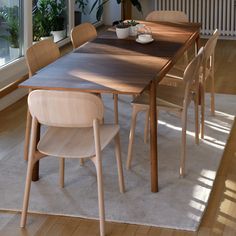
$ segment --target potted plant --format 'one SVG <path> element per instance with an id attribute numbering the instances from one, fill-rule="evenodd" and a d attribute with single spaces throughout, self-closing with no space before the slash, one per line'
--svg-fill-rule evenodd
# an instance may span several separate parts
<path id="1" fill-rule="evenodd" d="M 66 15 L 65 11 L 66 9 L 65 5 L 65 1 L 61 1 L 59 2 L 54 0 L 50 0 L 49 3 L 50 10 L 49 13 L 49 23 L 51 26 L 51 33 L 54 37 L 54 42 L 57 42 L 65 38 L 66 34 L 66 23 L 65 25 L 66 20 L 65 15 Z"/>
<path id="2" fill-rule="evenodd" d="M 116 33 L 118 38 L 121 39 L 127 38 L 129 35 L 129 29 L 130 25 L 128 23 L 122 22 L 117 25 L 116 26 Z"/>
<path id="3" fill-rule="evenodd" d="M 50 5 L 51 0 L 39 0 L 35 5 L 33 8 L 33 41 L 43 40 L 44 39 L 49 38 L 53 39 L 53 37 L 51 34 L 51 29 L 52 29 L 50 21 Z"/>
<path id="4" fill-rule="evenodd" d="M 127 21 L 127 24 L 131 25 L 130 26 L 129 32 L 130 36 L 136 36 L 138 31 L 138 27 L 137 26 L 139 23 L 138 22 L 134 20 L 129 20 L 131 21 Z"/>
<path id="5" fill-rule="evenodd" d="M 0 35 L 0 39 L 1 38 L 9 42 L 9 48 L 10 58 L 13 59 L 19 57 L 20 53 L 19 44 L 19 39 L 20 35 L 19 28 L 20 28 L 19 24 L 19 10 L 18 6 L 13 6 L 15 7 L 5 7 L 1 10 L 0 11 L 0 16 L 5 23 L 6 24 L 6 28 L 7 34 L 4 34 Z"/>

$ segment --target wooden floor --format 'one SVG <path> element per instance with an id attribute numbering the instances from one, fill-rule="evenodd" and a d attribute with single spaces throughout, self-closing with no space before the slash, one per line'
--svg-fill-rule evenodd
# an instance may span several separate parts
<path id="1" fill-rule="evenodd" d="M 107 236 L 178 236 L 199 235 L 203 236 L 212 235 L 223 235 L 230 236 L 236 235 L 236 156 L 233 155 L 236 151 L 236 122 L 234 122 L 230 137 L 226 146 L 219 172 L 218 173 L 208 207 L 198 232 L 195 233 L 191 232 L 168 229 L 151 227 L 136 225 L 112 223 L 106 222 L 106 230 Z M 10 236 L 27 235 L 37 236 L 43 235 L 87 236 L 92 236 L 99 235 L 99 229 L 98 222 L 93 220 L 86 220 L 78 218 L 53 216 L 33 214 L 29 214 L 27 225 L 26 229 L 19 229 L 20 213 L 6 212 L 0 211 L 0 222 L 6 222 L 0 226 L 0 236 Z M 220 93 L 225 93 L 236 94 L 236 41 L 219 41 L 216 53 L 216 91 Z M 19 142 L 23 142 L 23 135 L 15 136 L 11 136 L 13 129 L 24 130 L 26 111 L 26 100 L 25 98 L 0 113 L 0 137 L 4 135 L 3 142 L 0 143 L 0 155 L 7 156 L 14 148 Z M 71 46 L 64 48 L 64 53 L 71 50 Z"/>

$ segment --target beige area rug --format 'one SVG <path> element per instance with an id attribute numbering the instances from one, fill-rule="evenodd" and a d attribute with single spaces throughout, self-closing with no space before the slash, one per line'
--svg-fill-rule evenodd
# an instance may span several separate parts
<path id="1" fill-rule="evenodd" d="M 114 153 L 112 144 L 103 151 L 103 166 L 105 197 L 106 221 L 122 222 L 155 226 L 196 231 L 205 211 L 226 142 L 229 135 L 236 111 L 236 97 L 228 95 L 216 95 L 216 117 L 209 116 L 209 109 L 207 109 L 206 124 L 206 139 L 197 146 L 194 142 L 194 124 L 193 107 L 191 106 L 189 112 L 187 147 L 187 176 L 183 179 L 178 178 L 178 172 L 180 152 L 181 135 L 180 120 L 172 114 L 160 113 L 158 135 L 159 159 L 159 192 L 155 194 L 150 192 L 150 179 L 149 144 L 143 144 L 144 114 L 139 115 L 137 124 L 133 163 L 131 171 L 124 170 L 126 189 L 125 194 L 120 194 L 118 188 L 118 181 Z M 29 211 L 49 214 L 75 216 L 87 218 L 98 218 L 96 173 L 94 167 L 90 161 L 86 161 L 85 166 L 81 167 L 78 160 L 67 160 L 66 165 L 65 189 L 58 188 L 58 160 L 54 158 L 44 158 L 40 164 L 40 180 L 32 185 Z M 19 143 L 16 148 L 17 152 L 14 156 L 6 155 L 4 159 L 0 159 L 0 209 L 13 210 L 21 210 L 26 169 L 26 164 L 23 160 L 23 144 Z M 131 111 L 130 96 L 119 96 L 119 107 L 123 164 L 126 160 Z M 105 95 L 104 99 L 106 107 L 106 121 L 113 121 L 113 108 L 111 96 Z"/>

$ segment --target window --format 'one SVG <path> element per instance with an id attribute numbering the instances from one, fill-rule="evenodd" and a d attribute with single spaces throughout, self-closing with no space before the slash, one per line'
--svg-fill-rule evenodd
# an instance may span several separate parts
<path id="1" fill-rule="evenodd" d="M 55 43 L 67 37 L 67 26 L 68 22 L 67 18 L 68 12 L 68 1 L 66 0 L 33 0 L 33 8 L 32 12 L 33 20 L 33 41 L 38 41 L 43 38 L 52 37 Z"/>
<path id="2" fill-rule="evenodd" d="M 78 2 L 76 10 L 80 13 L 79 19 L 79 23 L 87 21 L 93 23 L 97 23 L 96 16 L 96 11 L 97 7 L 103 0 L 98 0 L 97 4 L 92 12 L 90 14 L 90 10 L 95 0 L 31 0 L 33 1 L 25 0 L 0 0 L 0 70 L 5 69 L 4 65 L 22 56 L 23 56 L 25 49 L 32 45 L 32 41 L 37 41 L 44 37 L 53 35 L 55 43 L 61 41 L 60 45 L 69 42 L 68 36 L 74 25 L 74 1 Z M 22 59 L 13 64 L 17 64 L 22 67 Z M 83 5 L 81 10 L 80 2 Z M 14 66 L 9 64 L 7 67 Z M 75 13 L 75 18 L 78 18 Z"/>
<path id="3" fill-rule="evenodd" d="M 23 42 L 22 38 L 23 32 L 22 21 L 22 11 L 21 0 L 7 1 L 9 0 L 0 0 L 0 67 L 8 63 L 9 62 L 18 58 L 22 55 L 22 42 Z"/>

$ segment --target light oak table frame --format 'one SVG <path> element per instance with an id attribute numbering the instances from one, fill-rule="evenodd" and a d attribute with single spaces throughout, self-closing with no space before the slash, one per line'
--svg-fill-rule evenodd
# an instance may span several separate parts
<path id="1" fill-rule="evenodd" d="M 157 85 L 189 47 L 194 44 L 198 47 L 200 24 L 184 23 L 150 22 L 141 22 L 151 28 L 154 40 L 152 43 L 144 45 L 135 42 L 135 38 L 117 39 L 114 27 L 108 30 L 92 41 L 85 44 L 76 50 L 42 69 L 38 73 L 22 83 L 18 86 L 32 90 L 37 89 L 55 90 L 78 91 L 97 93 L 124 94 L 135 95 L 140 94 L 146 89 L 150 90 L 150 131 L 151 189 L 152 192 L 158 192 L 158 166 L 157 133 L 156 90 Z M 37 181 L 39 177 L 39 162 L 35 166 L 32 180 Z"/>

